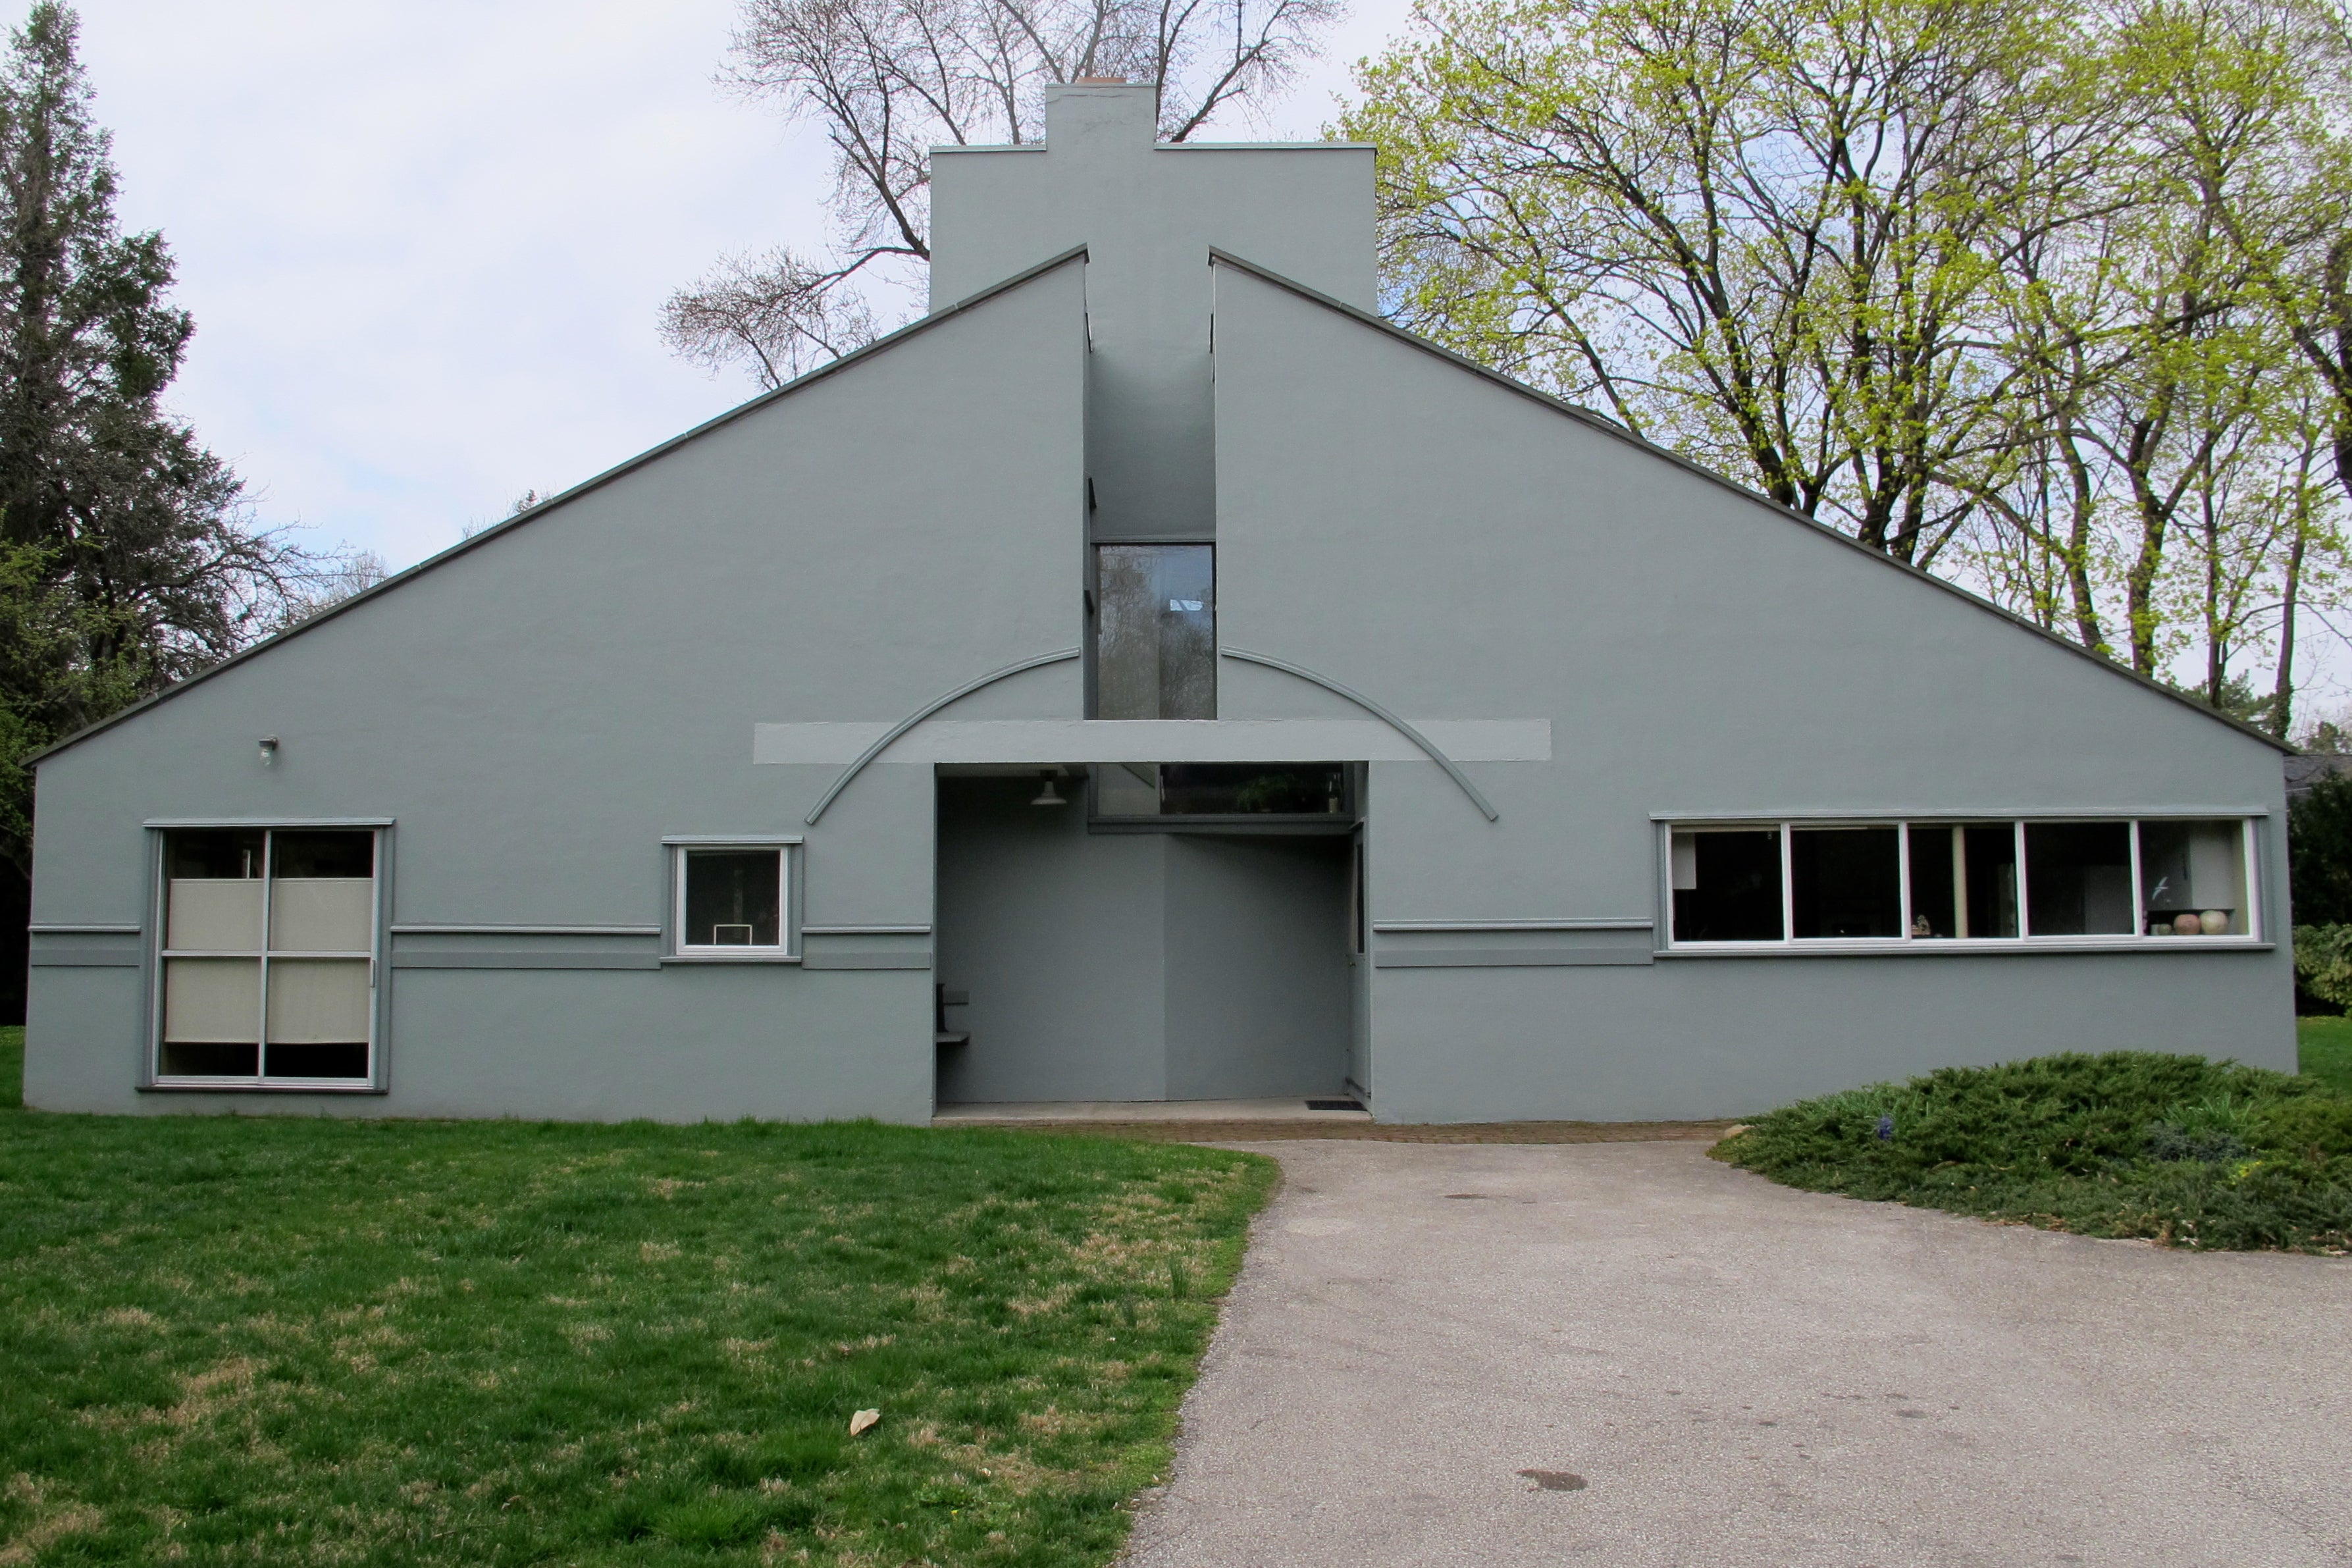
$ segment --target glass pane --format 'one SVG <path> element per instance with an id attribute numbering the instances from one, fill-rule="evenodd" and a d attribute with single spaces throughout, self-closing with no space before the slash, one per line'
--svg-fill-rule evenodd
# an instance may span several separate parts
<path id="1" fill-rule="evenodd" d="M 260 963 L 257 959 L 170 958 L 164 964 L 164 1038 L 167 1042 L 252 1044 L 257 1040 L 260 1024 Z"/>
<path id="2" fill-rule="evenodd" d="M 1798 938 L 1895 937 L 1901 934 L 1899 848 L 1895 827 L 1792 828 L 1790 863 L 1793 933 Z"/>
<path id="3" fill-rule="evenodd" d="M 682 944 L 689 946 L 775 947 L 782 945 L 782 853 L 775 850 L 688 850 Z"/>
<path id="4" fill-rule="evenodd" d="M 268 975 L 268 1039 L 272 1046 L 365 1042 L 369 1035 L 369 963 L 364 960 L 272 960 Z"/>
<path id="5" fill-rule="evenodd" d="M 1769 941 L 1782 938 L 1781 875 L 1779 829 L 1677 831 L 1671 836 L 1674 865 L 1673 935 L 1675 941 Z"/>
<path id="6" fill-rule="evenodd" d="M 1094 809 L 1098 816 L 1150 816 L 1160 814 L 1160 778 L 1158 763 L 1111 763 L 1094 766 Z"/>
<path id="7" fill-rule="evenodd" d="M 2133 933 L 2137 924 L 2132 908 L 2129 823 L 2026 824 L 2028 933 L 2038 936 Z"/>
<path id="8" fill-rule="evenodd" d="M 1909 932 L 1915 938 L 1949 938 L 1958 934 L 1956 892 L 1962 876 L 1962 838 L 1958 828 L 1949 826 L 1912 826 L 1909 830 L 1911 916 Z"/>
<path id="9" fill-rule="evenodd" d="M 261 878 L 266 838 L 260 830 L 186 830 L 170 833 L 166 844 L 167 892 L 165 946 L 174 950 L 258 952 L 261 942 Z"/>
<path id="10" fill-rule="evenodd" d="M 245 880 L 175 878 L 169 882 L 165 944 L 171 950 L 258 952 L 262 933 L 263 884 L 259 879 Z"/>
<path id="11" fill-rule="evenodd" d="M 1173 816 L 1222 815 L 1341 815 L 1345 805 L 1345 767 L 1339 763 L 1188 763 L 1161 765 L 1161 813 Z"/>
<path id="12" fill-rule="evenodd" d="M 272 883 L 270 894 L 270 944 L 273 951 L 369 952 L 373 945 L 373 882 L 372 879 L 297 879 L 281 876 Z"/>
<path id="13" fill-rule="evenodd" d="M 1106 545 L 1097 549 L 1096 679 L 1097 718 L 1111 720 L 1211 719 L 1215 717 L 1215 654 L 1213 547 L 1206 545 Z"/>
<path id="14" fill-rule="evenodd" d="M 2019 933 L 2014 826 L 2003 824 L 1964 826 L 1958 900 L 1961 918 L 1957 934 L 1961 937 L 2016 937 Z"/>
<path id="15" fill-rule="evenodd" d="M 164 1042 L 159 1063 L 159 1077 L 252 1078 L 257 1076 L 258 1047 L 253 1043 Z"/>
<path id="16" fill-rule="evenodd" d="M 169 877 L 173 879 L 258 879 L 262 874 L 265 836 L 260 830 L 184 830 L 172 832 L 167 838 L 166 856 Z"/>
<path id="17" fill-rule="evenodd" d="M 363 830 L 279 830 L 273 834 L 271 847 L 275 858 L 274 874 L 280 878 L 314 879 L 364 879 L 373 877 L 374 833 Z"/>
<path id="18" fill-rule="evenodd" d="M 2252 928 L 2246 897 L 2242 823 L 2237 820 L 2140 822 L 2141 876 L 2148 935 L 2244 935 Z"/>

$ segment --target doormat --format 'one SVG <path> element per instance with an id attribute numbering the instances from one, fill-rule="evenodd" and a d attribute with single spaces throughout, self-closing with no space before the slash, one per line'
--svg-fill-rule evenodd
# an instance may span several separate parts
<path id="1" fill-rule="evenodd" d="M 1365 1109 L 1360 1102 L 1351 1099 L 1310 1099 L 1304 1103 L 1309 1111 L 1339 1111 L 1360 1112 Z"/>

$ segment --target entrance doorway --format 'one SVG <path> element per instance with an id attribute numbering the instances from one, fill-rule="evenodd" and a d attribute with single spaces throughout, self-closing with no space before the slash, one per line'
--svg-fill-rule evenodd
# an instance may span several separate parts
<path id="1" fill-rule="evenodd" d="M 1048 792 L 1034 769 L 1019 777 L 944 774 L 939 779 L 937 967 L 947 1035 L 968 1039 L 940 1046 L 936 1093 L 940 1103 L 1065 1100 L 1241 1100 L 1342 1095 L 1349 1074 L 1355 988 L 1349 949 L 1352 839 L 1342 824 L 1122 832 L 1092 812 L 1083 777 L 1063 778 Z"/>

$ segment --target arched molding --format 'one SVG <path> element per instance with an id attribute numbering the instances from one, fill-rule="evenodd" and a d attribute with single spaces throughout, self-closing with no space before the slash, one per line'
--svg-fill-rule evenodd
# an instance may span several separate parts
<path id="1" fill-rule="evenodd" d="M 1033 658 L 1004 667 L 967 683 L 930 701 L 887 731 L 845 769 L 804 818 L 806 825 L 814 826 L 835 799 L 873 762 L 902 736 L 947 706 L 992 684 L 1029 670 L 1081 658 L 1081 650 L 1074 647 Z"/>
<path id="2" fill-rule="evenodd" d="M 1227 647 L 1220 650 L 1223 656 L 1279 670 L 1307 681 L 1349 700 L 1394 729 L 1439 765 L 1490 823 L 1499 821 L 1499 815 L 1463 770 L 1428 738 L 1371 699 L 1307 668 L 1283 659 Z"/>

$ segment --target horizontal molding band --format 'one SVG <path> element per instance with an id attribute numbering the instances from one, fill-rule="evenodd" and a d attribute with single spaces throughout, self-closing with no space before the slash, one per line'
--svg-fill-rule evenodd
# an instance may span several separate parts
<path id="1" fill-rule="evenodd" d="M 388 928 L 393 935 L 435 935 L 506 937 L 660 937 L 664 927 L 654 925 L 593 924 L 562 925 L 405 923 L 394 923 Z"/>
<path id="2" fill-rule="evenodd" d="M 929 936 L 934 928 L 928 924 L 890 925 L 885 924 L 863 925 L 823 925 L 804 924 L 800 929 L 803 936 Z"/>
<path id="3" fill-rule="evenodd" d="M 660 966 L 657 955 L 620 952 L 575 952 L 490 950 L 478 951 L 394 952 L 389 962 L 394 970 L 454 969 L 653 970 Z"/>
<path id="4" fill-rule="evenodd" d="M 749 848 L 799 846 L 805 841 L 801 835 L 756 833 L 738 835 L 685 835 L 667 836 L 661 841 L 663 845 L 672 847 L 738 847 Z"/>
<path id="5" fill-rule="evenodd" d="M 803 956 L 803 966 L 811 970 L 866 971 L 886 970 L 928 971 L 932 968 L 931 954 L 927 950 L 919 952 L 812 952 Z"/>
<path id="6" fill-rule="evenodd" d="M 1537 948 L 1383 949 L 1374 954 L 1375 968 L 1615 966 L 1651 965 L 1655 955 L 1648 948 L 1614 949 Z"/>
<path id="7" fill-rule="evenodd" d="M 97 923 L 33 922 L 26 929 L 34 936 L 57 935 L 140 935 L 144 928 L 138 923 Z"/>
<path id="8" fill-rule="evenodd" d="M 141 968 L 144 962 L 143 955 L 136 950 L 94 948 L 90 949 L 54 948 L 37 944 L 32 949 L 27 961 L 30 967 L 109 967 Z"/>
<path id="9" fill-rule="evenodd" d="M 1637 918 L 1599 918 L 1595 919 L 1559 919 L 1374 921 L 1372 929 L 1377 933 L 1425 933 L 1513 931 L 1653 931 L 1654 921 Z"/>

